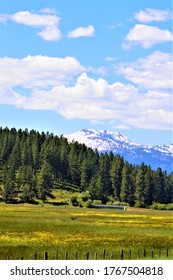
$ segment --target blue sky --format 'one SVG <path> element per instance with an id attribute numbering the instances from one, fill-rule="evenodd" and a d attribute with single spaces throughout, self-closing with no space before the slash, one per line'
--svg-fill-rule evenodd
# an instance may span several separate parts
<path id="1" fill-rule="evenodd" d="M 0 1 L 0 126 L 34 129 L 40 131 L 48 131 L 58 135 L 72 133 L 83 128 L 102 129 L 121 132 L 135 142 L 154 145 L 159 144 L 170 144 L 172 140 L 172 40 L 172 1 L 168 0 L 161 1 L 155 0 L 131 0 L 121 1 L 109 0 L 105 1 L 95 0 L 32 0 L 28 1 L 18 0 Z"/>

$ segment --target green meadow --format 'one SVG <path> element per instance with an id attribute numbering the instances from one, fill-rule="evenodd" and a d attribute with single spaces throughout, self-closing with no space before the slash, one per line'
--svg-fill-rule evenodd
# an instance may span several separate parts
<path id="1" fill-rule="evenodd" d="M 65 252 L 68 252 L 68 259 L 74 259 L 75 253 L 78 252 L 78 259 L 85 259 L 86 252 L 90 252 L 90 259 L 93 259 L 96 251 L 99 259 L 101 259 L 103 250 L 106 250 L 106 258 L 110 259 L 110 255 L 114 253 L 114 259 L 119 259 L 119 250 L 123 248 L 125 258 L 128 258 L 128 250 L 132 249 L 132 259 L 137 259 L 137 253 L 141 255 L 141 259 L 144 249 L 147 253 L 145 257 L 150 259 L 150 250 L 154 249 L 155 258 L 166 259 L 165 254 L 166 248 L 169 248 L 169 254 L 168 259 L 173 259 L 173 218 L 172 211 L 161 211 L 148 209 L 128 208 L 127 211 L 111 209 L 98 209 L 82 207 L 75 207 L 70 205 L 58 206 L 52 205 L 47 203 L 35 205 L 27 204 L 20 204 L 14 205 L 10 204 L 0 203 L 0 259 L 34 259 L 34 254 L 37 253 L 37 259 L 43 259 L 44 251 L 48 251 L 49 259 L 64 259 Z"/>

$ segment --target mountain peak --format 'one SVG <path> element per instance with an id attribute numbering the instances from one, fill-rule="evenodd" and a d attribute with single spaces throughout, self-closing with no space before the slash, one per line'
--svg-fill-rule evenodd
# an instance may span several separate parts
<path id="1" fill-rule="evenodd" d="M 115 154 L 119 154 L 124 157 L 125 160 L 127 160 L 133 164 L 140 164 L 143 162 L 149 165 L 155 169 L 161 167 L 163 170 L 172 171 L 173 144 L 171 145 L 148 146 L 133 142 L 124 135 L 119 132 L 115 132 L 111 131 L 91 129 L 86 128 L 71 134 L 65 136 L 68 140 L 70 142 L 74 140 L 82 144 L 84 143 L 87 147 L 93 148 L 93 150 L 97 149 L 98 151 L 103 153 L 112 151 Z"/>
<path id="2" fill-rule="evenodd" d="M 124 135 L 119 132 L 115 132 L 111 131 L 103 130 L 90 129 L 86 128 L 88 129 L 83 129 L 72 134 L 67 135 L 64 137 L 66 137 L 70 140 L 74 139 L 80 143 L 86 143 L 86 141 L 91 140 L 92 140 L 92 143 L 95 140 L 99 140 L 97 150 L 101 149 L 102 148 L 98 146 L 101 145 L 101 141 L 117 142 L 121 143 L 120 142 L 128 144 L 130 143 L 136 146 L 141 146 L 141 144 L 139 144 L 135 143 L 130 140 Z"/>

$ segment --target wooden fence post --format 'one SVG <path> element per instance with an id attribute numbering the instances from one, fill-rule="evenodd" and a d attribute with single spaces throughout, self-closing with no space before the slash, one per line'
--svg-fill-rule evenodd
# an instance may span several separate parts
<path id="1" fill-rule="evenodd" d="M 48 252 L 46 250 L 44 253 L 44 260 L 48 260 Z"/>
<path id="2" fill-rule="evenodd" d="M 34 260 L 37 260 L 37 251 L 34 255 Z"/>
<path id="3" fill-rule="evenodd" d="M 147 254 L 146 253 L 146 249 L 144 249 L 144 256 L 145 258 Z"/>
<path id="4" fill-rule="evenodd" d="M 75 255 L 75 260 L 78 260 L 78 252 L 76 252 Z"/>
<path id="5" fill-rule="evenodd" d="M 122 250 L 120 250 L 120 259 L 123 260 L 124 258 L 124 251 Z"/>
<path id="6" fill-rule="evenodd" d="M 65 252 L 65 260 L 68 260 L 68 252 Z"/>
<path id="7" fill-rule="evenodd" d="M 97 260 L 97 252 L 95 252 L 94 255 L 94 260 Z"/>
<path id="8" fill-rule="evenodd" d="M 151 257 L 153 260 L 154 256 L 154 250 L 152 248 L 151 253 Z"/>
<path id="9" fill-rule="evenodd" d="M 106 254 L 106 250 L 103 251 L 103 255 L 102 259 L 105 260 Z"/>
<path id="10" fill-rule="evenodd" d="M 87 252 L 86 255 L 86 260 L 89 260 L 89 252 Z"/>
<path id="11" fill-rule="evenodd" d="M 166 252 L 166 257 L 170 256 L 169 255 L 169 251 L 167 247 Z"/>

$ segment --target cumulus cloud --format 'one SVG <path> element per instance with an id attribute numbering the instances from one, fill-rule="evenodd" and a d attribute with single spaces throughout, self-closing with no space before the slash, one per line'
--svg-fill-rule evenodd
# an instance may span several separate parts
<path id="1" fill-rule="evenodd" d="M 117 73 L 121 74 L 122 75 L 127 79 L 135 84 L 139 85 L 146 89 L 164 89 L 171 90 L 173 86 L 173 82 L 172 77 L 173 73 L 172 66 L 172 58 L 171 54 L 158 51 L 155 51 L 155 52 L 148 56 L 147 57 L 136 60 L 135 62 L 118 65 L 117 69 Z"/>
<path id="2" fill-rule="evenodd" d="M 148 23 L 154 21 L 164 21 L 168 20 L 172 18 L 171 11 L 169 10 L 160 10 L 156 9 L 146 8 L 143 12 L 143 10 L 138 11 L 140 12 L 135 13 L 134 18 L 139 21 L 143 23 Z"/>
<path id="3" fill-rule="evenodd" d="M 0 73 L 1 85 L 16 86 L 21 85 L 28 88 L 53 86 L 71 81 L 73 77 L 79 74 L 86 69 L 74 58 L 70 57 L 61 58 L 44 56 L 38 55 L 40 56 L 28 56 L 21 59 L 10 58 L 4 57 L 6 58 L 0 58 Z"/>
<path id="4" fill-rule="evenodd" d="M 133 29 L 131 29 L 129 33 L 126 36 L 123 44 L 123 48 L 125 49 L 129 49 L 134 45 L 140 45 L 143 47 L 141 48 L 147 49 L 152 47 L 157 44 L 168 42 L 170 42 L 173 40 L 173 36 L 171 32 L 168 30 L 162 30 L 157 27 L 145 25 L 143 24 L 136 24 Z"/>
<path id="5" fill-rule="evenodd" d="M 148 84 L 145 85 L 145 90 L 140 91 L 141 82 L 136 85 L 129 83 L 115 82 L 110 84 L 103 78 L 96 79 L 89 77 L 89 73 L 85 73 L 85 69 L 74 57 L 58 58 L 54 58 L 38 56 L 32 57 L 30 56 L 22 59 L 5 58 L 0 60 L 0 75 L 1 79 L 0 94 L 0 103 L 13 105 L 19 108 L 37 110 L 52 110 L 66 118 L 72 119 L 76 118 L 102 122 L 111 122 L 114 126 L 118 125 L 122 127 L 135 127 L 157 129 L 171 129 L 172 122 L 171 94 L 166 87 L 159 89 L 154 85 L 152 90 L 147 88 Z M 138 66 L 139 75 L 148 67 L 154 75 L 154 65 L 159 62 L 163 65 L 169 58 L 163 53 L 154 53 L 153 56 L 134 62 L 131 66 L 135 71 Z M 125 70 L 126 66 L 121 65 L 122 74 L 126 76 Z M 162 70 L 159 70 L 159 74 L 155 74 L 159 76 Z M 130 75 L 129 80 L 133 78 Z"/>
<path id="6" fill-rule="evenodd" d="M 11 15 L 0 15 L 0 22 L 3 22 L 12 21 L 16 23 L 26 25 L 42 31 L 37 32 L 37 33 L 43 40 L 52 41 L 56 41 L 61 39 L 61 33 L 59 29 L 59 25 L 60 19 L 52 9 L 51 11 L 47 9 L 45 10 L 40 11 L 40 13 L 31 13 L 28 11 L 20 11 Z"/>
<path id="7" fill-rule="evenodd" d="M 69 32 L 67 36 L 69 37 L 67 38 L 71 38 L 86 37 L 90 37 L 94 36 L 94 32 L 95 30 L 93 26 L 91 25 L 90 25 L 86 27 L 79 27 Z"/>

